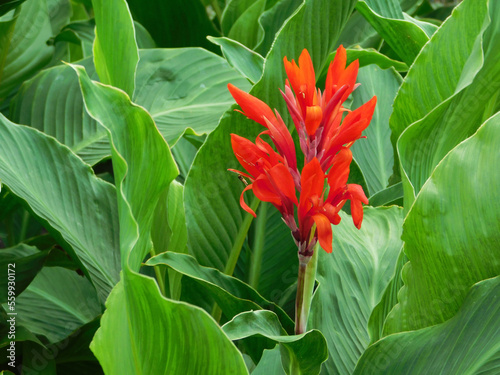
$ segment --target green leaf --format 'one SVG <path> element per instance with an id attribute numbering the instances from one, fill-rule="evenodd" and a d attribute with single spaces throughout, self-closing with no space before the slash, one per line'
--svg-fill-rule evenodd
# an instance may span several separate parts
<path id="1" fill-rule="evenodd" d="M 153 279 L 137 273 L 146 253 L 152 249 L 151 234 L 152 217 L 158 201 L 178 172 L 168 146 L 158 131 L 150 115 L 141 107 L 134 105 L 123 91 L 91 81 L 82 67 L 74 67 L 78 74 L 86 108 L 107 130 L 111 141 L 114 172 L 117 183 L 118 202 L 120 209 L 120 240 L 123 264 L 122 279 L 113 290 L 107 302 L 107 309 L 101 320 L 101 327 L 97 332 L 90 347 L 107 373 L 128 373 L 133 368 L 135 374 L 205 373 L 210 374 L 247 374 L 246 368 L 241 354 L 208 314 L 197 307 L 166 299 L 161 295 L 157 284 Z M 151 361 L 151 347 L 155 348 L 155 361 Z"/>
<path id="2" fill-rule="evenodd" d="M 0 303 L 4 303 L 8 301 L 8 285 L 14 286 L 14 296 L 19 295 L 31 282 L 42 268 L 50 251 L 38 251 L 36 248 L 22 244 L 14 247 L 0 250 Z M 9 281 L 13 282 L 10 285 Z"/>
<path id="3" fill-rule="evenodd" d="M 230 10 L 232 5 L 236 3 L 240 7 L 243 5 L 248 5 L 242 13 L 238 14 L 238 18 L 231 24 L 229 31 L 225 31 L 225 34 L 230 38 L 238 41 L 252 50 L 257 44 L 262 36 L 262 30 L 258 22 L 261 15 L 265 10 L 266 6 L 266 0 L 232 0 L 229 4 L 224 13 L 221 23 L 223 30 L 226 28 L 229 10 Z"/>
<path id="4" fill-rule="evenodd" d="M 457 145 L 476 131 L 483 121 L 492 115 L 495 108 L 499 102 L 500 82 L 500 66 L 498 62 L 500 58 L 500 25 L 498 17 L 500 10 L 500 3 L 494 2 L 489 4 L 489 16 L 484 23 L 491 21 L 490 26 L 476 40 L 477 51 L 473 51 L 464 69 L 454 95 L 443 101 L 433 110 L 423 118 L 406 129 L 398 142 L 398 151 L 405 176 L 403 177 L 405 194 L 408 203 L 412 202 L 412 195 L 418 194 L 423 185 L 434 169 L 445 155 Z M 474 9 L 467 13 L 466 19 L 461 18 L 465 22 L 473 18 L 473 12 L 479 12 L 480 6 L 473 6 Z M 464 5 L 470 3 L 466 1 Z M 484 47 L 484 51 L 479 46 Z"/>
<path id="5" fill-rule="evenodd" d="M 104 301 L 112 288 L 118 280 L 120 267 L 117 208 L 115 198 L 115 187 L 96 177 L 90 167 L 68 149 L 55 140 L 32 128 L 16 125 L 0 115 L 0 138 L 2 142 L 0 149 L 0 179 L 16 195 L 26 202 L 30 208 L 43 221 L 44 225 L 80 266 L 95 286 L 101 300 Z"/>
<path id="6" fill-rule="evenodd" d="M 277 375 L 285 375 L 281 360 L 280 347 L 278 343 L 274 349 L 265 349 L 259 362 L 251 373 L 253 375 L 266 375 L 270 374 Z"/>
<path id="7" fill-rule="evenodd" d="M 404 16 L 397 1 L 393 0 L 388 1 L 372 0 L 363 0 L 358 2 L 356 8 L 370 23 L 405 63 L 409 66 L 411 65 L 422 48 L 437 27 L 433 25 L 417 21 L 406 15 Z"/>
<path id="8" fill-rule="evenodd" d="M 394 159 L 394 151 L 390 139 L 391 130 L 389 126 L 389 118 L 392 112 L 392 105 L 402 80 L 399 74 L 393 69 L 381 70 L 377 65 L 371 65 L 360 69 L 357 81 L 362 85 L 353 92 L 352 109 L 357 108 L 368 101 L 374 96 L 377 96 L 377 102 L 371 123 L 362 134 L 368 138 L 357 141 L 352 147 L 353 156 L 364 175 L 368 190 L 368 194 L 372 195 L 386 188 L 393 171 Z"/>
<path id="9" fill-rule="evenodd" d="M 268 53 L 277 34 L 287 20 L 302 3 L 302 0 L 279 0 L 275 1 L 270 1 L 266 2 L 266 9 L 259 17 L 258 22 L 263 34 L 254 50 L 264 56 Z"/>
<path id="10" fill-rule="evenodd" d="M 49 63 L 54 53 L 54 46 L 46 44 L 48 40 L 59 32 L 57 25 L 69 21 L 69 14 L 56 20 L 51 20 L 50 7 L 64 6 L 67 0 L 57 0 L 50 4 L 45 0 L 27 0 L 21 6 L 17 15 L 7 14 L 1 18 L 0 27 L 2 34 L 0 41 L 0 86 L 0 103 L 19 85 Z"/>
<path id="11" fill-rule="evenodd" d="M 397 71 L 404 72 L 408 70 L 408 66 L 404 63 L 393 59 L 372 48 L 362 48 L 358 46 L 346 49 L 347 60 L 345 61 L 347 66 L 355 60 L 359 60 L 359 66 L 362 67 L 375 64 L 382 69 L 387 69 L 393 67 Z M 329 55 L 327 60 L 318 80 L 320 82 L 325 82 L 329 64 L 334 60 L 336 54 L 336 50 Z"/>
<path id="12" fill-rule="evenodd" d="M 211 35 L 218 36 L 218 33 L 213 26 L 207 15 L 207 13 L 200 0 L 171 0 L 167 1 L 159 0 L 151 0 L 146 3 L 140 0 L 127 0 L 130 8 L 135 20 L 145 26 L 155 41 L 158 47 L 178 47 L 198 46 L 214 51 L 217 49 L 206 38 L 207 35 Z"/>
<path id="13" fill-rule="evenodd" d="M 288 228 L 281 218 L 281 214 L 268 203 L 261 203 L 255 219 L 249 232 L 248 243 L 252 252 L 250 263 L 249 278 L 249 283 L 265 297 L 277 303 L 286 302 L 287 293 L 297 280 L 298 271 L 297 250 L 297 246 L 294 241 Z M 288 299 L 293 300 L 295 295 L 293 290 Z M 239 272 L 234 272 L 237 276 Z M 258 254 L 261 254 L 259 259 Z"/>
<path id="14" fill-rule="evenodd" d="M 184 186 L 181 184 L 174 180 L 171 184 L 169 188 L 167 200 L 167 220 L 170 231 L 170 235 L 168 239 L 167 248 L 171 251 L 182 253 L 187 253 L 187 231 L 184 207 Z M 181 280 L 182 276 L 177 272 L 169 270 L 169 285 L 171 298 L 176 299 L 180 299 L 181 289 Z M 153 228 L 154 233 L 155 228 Z"/>
<path id="15" fill-rule="evenodd" d="M 490 203 L 500 199 L 498 188 L 500 177 L 496 172 L 500 157 L 498 146 L 500 139 L 500 114 L 497 114 L 480 127 L 477 133 L 452 150 L 440 163 L 422 189 L 406 218 L 404 225 L 403 238 L 405 242 L 405 252 L 409 260 L 403 270 L 403 280 L 405 285 L 399 294 L 399 303 L 391 312 L 384 328 L 384 334 L 417 329 L 440 323 L 452 317 L 463 302 L 467 292 L 474 283 L 500 274 L 500 254 L 497 250 L 500 243 L 500 213 L 496 206 Z"/>
<path id="16" fill-rule="evenodd" d="M 396 207 L 384 208 L 370 208 L 366 206 L 361 230 L 357 230 L 352 224 L 350 216 L 341 213 L 342 220 L 340 224 L 333 227 L 333 254 L 328 254 L 320 249 L 316 279 L 319 283 L 312 302 L 308 327 L 318 329 L 323 332 L 328 343 L 329 358 L 324 365 L 325 372 L 329 374 L 351 374 L 359 358 L 370 343 L 368 323 L 371 312 L 380 301 L 395 269 L 402 244 L 401 237 L 402 209 Z"/>
<path id="17" fill-rule="evenodd" d="M 500 294 L 500 278 L 496 277 L 479 283 L 473 286 L 456 315 L 442 324 L 415 331 L 389 336 L 370 346 L 361 358 L 353 374 L 359 375 L 369 375 L 374 374 L 387 375 L 454 374 L 494 374 L 498 372 L 498 361 L 500 357 Z"/>
<path id="18" fill-rule="evenodd" d="M 376 49 L 380 48 L 382 41 L 381 37 L 365 18 L 356 10 L 351 16 L 345 26 L 339 38 L 338 45 L 342 44 L 346 48 L 351 47 L 372 48 Z"/>
<path id="19" fill-rule="evenodd" d="M 224 274 L 216 269 L 200 266 L 194 258 L 188 255 L 170 252 L 159 254 L 159 255 L 148 260 L 146 264 L 151 266 L 163 264 L 184 275 L 197 281 L 197 284 L 204 288 L 207 294 L 211 295 L 220 307 L 226 316 L 230 319 L 241 312 L 263 308 L 271 309 L 275 311 L 281 322 L 288 332 L 293 332 L 293 322 L 280 307 L 262 297 L 261 295 L 248 285 L 236 278 Z"/>
<path id="20" fill-rule="evenodd" d="M 298 363 L 299 373 L 304 375 L 308 374 L 315 375 L 319 374 L 322 363 L 327 359 L 328 355 L 326 341 L 320 331 L 316 330 L 312 330 L 299 335 L 288 336 L 284 331 L 277 316 L 273 312 L 265 311 L 258 311 L 246 312 L 238 315 L 222 327 L 225 333 L 233 340 L 240 340 L 252 337 L 262 337 L 275 344 L 279 344 L 282 348 L 282 360 L 284 369 L 287 374 L 291 373 L 290 366 L 292 362 Z"/>
<path id="21" fill-rule="evenodd" d="M 430 42 L 426 45 L 421 54 L 415 61 L 407 75 L 394 102 L 394 110 L 390 120 L 393 135 L 392 139 L 394 144 L 405 129 L 411 124 L 423 118 L 441 103 L 470 83 L 482 64 L 480 40 L 489 22 L 484 22 L 487 15 L 486 1 L 475 2 L 466 0 L 460 4 L 452 14 L 433 36 Z M 451 61 L 449 56 L 454 56 Z"/>
<path id="22" fill-rule="evenodd" d="M 88 280 L 73 271 L 57 267 L 43 268 L 24 292 L 17 296 L 15 306 L 16 322 L 28 329 L 35 334 L 45 336 L 50 343 L 54 343 L 67 337 L 71 332 L 92 320 L 101 313 L 101 306 L 94 288 Z M 32 314 L 35 309 L 37 314 Z"/>
<path id="23" fill-rule="evenodd" d="M 17 8 L 18 6 L 22 4 L 25 0 L 8 0 L 6 1 L 4 0 L 2 4 L 0 4 L 0 16 L 2 16 L 4 15 L 13 9 Z"/>
<path id="24" fill-rule="evenodd" d="M 185 131 L 198 135 L 211 132 L 215 127 L 221 115 L 234 101 L 226 88 L 229 82 L 248 90 L 251 86 L 245 78 L 227 64 L 225 60 L 207 51 L 197 48 L 183 48 L 181 49 L 158 49 L 141 51 L 141 59 L 139 63 L 136 82 L 137 83 L 134 101 L 147 109 L 154 119 L 160 131 L 169 144 L 174 144 Z"/>
<path id="25" fill-rule="evenodd" d="M 369 199 L 369 204 L 374 207 L 379 206 L 388 206 L 394 204 L 402 206 L 403 198 L 403 187 L 401 182 L 392 185 L 385 189 L 380 191 L 373 195 Z"/>
<path id="26" fill-rule="evenodd" d="M 12 119 L 17 123 L 29 125 L 54 137 L 67 146 L 87 163 L 92 165 L 110 155 L 109 145 L 107 141 L 105 131 L 89 116 L 85 110 L 77 78 L 71 68 L 65 65 L 51 68 L 43 71 L 32 79 L 24 83 L 16 96 L 12 101 L 11 114 Z M 90 58 L 78 62 L 85 66 L 92 78 L 98 78 Z"/>
<path id="27" fill-rule="evenodd" d="M 126 0 L 94 0 L 92 1 L 95 18 L 96 28 L 95 32 L 96 36 L 93 49 L 94 55 L 94 62 L 97 73 L 102 83 L 111 85 L 119 88 L 124 91 L 131 97 L 134 91 L 136 69 L 139 58 L 135 36 L 135 31 L 133 21 Z"/>
<path id="28" fill-rule="evenodd" d="M 241 355 L 234 345 L 205 311 L 192 305 L 165 299 L 160 296 L 156 283 L 150 278 L 133 273 L 129 273 L 124 281 L 120 282 L 111 294 L 107 302 L 107 309 L 101 320 L 101 327 L 97 332 L 91 347 L 106 373 L 128 374 L 133 368 L 134 374 L 175 374 L 185 373 L 219 375 L 248 374 Z M 155 354 L 155 361 L 151 360 L 152 349 Z"/>
<path id="29" fill-rule="evenodd" d="M 223 54 L 227 61 L 244 76 L 248 78 L 253 84 L 259 80 L 263 72 L 264 58 L 257 53 L 249 49 L 240 43 L 231 39 L 224 37 L 217 38 L 211 37 L 207 37 L 211 42 L 220 46 Z"/>
<path id="30" fill-rule="evenodd" d="M 97 318 L 74 331 L 72 334 L 62 341 L 49 346 L 49 349 L 55 358 L 57 371 L 58 374 L 70 373 L 76 375 L 99 374 L 103 374 L 102 370 L 97 360 L 89 348 L 89 345 L 94 335 L 100 324 L 100 319 Z M 22 364 L 30 365 L 27 362 Z"/>
<path id="31" fill-rule="evenodd" d="M 137 73 L 135 102 L 144 107 L 152 114 L 164 138 L 169 142 L 175 142 L 186 131 L 201 134 L 212 131 L 223 112 L 234 101 L 227 89 L 227 83 L 232 83 L 247 90 L 251 87 L 247 80 L 230 67 L 225 60 L 205 50 L 189 48 L 172 50 L 160 49 L 142 51 Z M 23 84 L 18 94 L 13 100 L 11 112 L 15 122 L 32 126 L 54 137 L 68 146 L 91 166 L 111 154 L 105 131 L 85 111 L 77 77 L 69 66 L 59 66 L 44 71 L 29 81 Z M 79 62 L 93 79 L 97 78 L 91 59 L 86 59 Z"/>
<path id="32" fill-rule="evenodd" d="M 208 137 L 196 156 L 185 184 L 185 203 L 188 233 L 188 246 L 190 254 L 194 255 L 200 264 L 223 270 L 227 267 L 229 258 L 237 258 L 246 237 L 252 217 L 244 212 L 239 205 L 240 194 L 244 187 L 235 175 L 227 171 L 228 168 L 240 168 L 231 148 L 230 133 L 234 133 L 254 140 L 256 135 L 264 129 L 239 113 L 231 111 L 223 116 L 218 126 Z M 283 57 L 297 58 L 304 47 L 308 49 L 317 70 L 322 66 L 333 46 L 345 22 L 352 11 L 355 2 L 316 0 L 304 2 L 282 28 L 267 57 L 262 78 L 251 90 L 251 94 L 266 102 L 272 108 L 277 108 L 283 116 L 287 113 L 286 106 L 279 92 L 279 88 L 284 86 L 284 76 Z M 281 253 L 284 249 L 275 249 Z M 283 256 L 290 256 L 282 252 Z M 232 272 L 232 267 L 227 270 Z"/>

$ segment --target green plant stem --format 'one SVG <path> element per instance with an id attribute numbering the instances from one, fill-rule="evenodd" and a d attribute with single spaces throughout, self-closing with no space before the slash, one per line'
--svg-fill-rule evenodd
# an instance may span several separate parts
<path id="1" fill-rule="evenodd" d="M 249 285 L 256 289 L 258 286 L 261 270 L 262 261 L 265 239 L 267 219 L 267 215 L 268 203 L 262 203 L 259 210 L 259 214 L 256 220 L 256 227 L 254 239 L 254 243 L 250 266 L 249 275 Z"/>
<path id="2" fill-rule="evenodd" d="M 307 326 L 307 322 L 311 304 L 315 281 L 316 274 L 318 253 L 320 249 L 318 243 L 314 248 L 312 256 L 306 257 L 299 254 L 299 269 L 297 287 L 296 307 L 295 324 L 295 334 L 300 334 L 306 332 Z"/>
<path id="3" fill-rule="evenodd" d="M 233 273 L 235 268 L 243 246 L 244 241 L 246 237 L 251 224 L 254 218 L 251 214 L 247 213 L 241 225 L 237 235 L 230 252 L 224 271 L 225 274 L 231 276 Z M 219 323 L 221 315 L 222 312 L 220 308 L 217 304 L 214 304 L 211 315 Z M 253 211 L 256 211 L 261 201 L 254 197 L 250 206 Z"/>

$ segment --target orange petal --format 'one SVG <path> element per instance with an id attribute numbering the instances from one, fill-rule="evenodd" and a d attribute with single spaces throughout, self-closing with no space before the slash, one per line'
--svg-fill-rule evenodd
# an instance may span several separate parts
<path id="1" fill-rule="evenodd" d="M 320 196 L 323 192 L 325 175 L 317 158 L 313 158 L 310 162 L 305 165 L 302 171 L 301 176 L 301 194 L 300 200 L 301 204 L 306 202 L 314 195 Z"/>
<path id="2" fill-rule="evenodd" d="M 268 118 L 270 121 L 274 121 L 274 114 L 267 104 L 255 97 L 241 90 L 235 86 L 229 83 L 228 88 L 231 94 L 235 100 L 240 106 L 243 109 L 243 113 L 249 118 L 266 127 L 267 126 L 264 120 L 264 117 Z"/>
<path id="3" fill-rule="evenodd" d="M 253 186 L 253 191 L 256 197 L 262 201 L 271 203 L 280 207 L 282 204 L 281 200 L 278 194 L 276 194 L 272 185 L 269 181 L 266 176 L 262 175 L 254 181 Z"/>
<path id="4" fill-rule="evenodd" d="M 334 156 L 328 176 L 328 184 L 330 188 L 329 198 L 332 196 L 337 194 L 339 190 L 343 189 L 347 182 L 350 170 L 350 164 L 352 160 L 352 152 L 347 148 L 343 148 L 338 154 Z"/>
<path id="5" fill-rule="evenodd" d="M 317 228 L 318 238 L 320 245 L 327 253 L 332 253 L 332 231 L 331 224 L 328 218 L 321 214 L 315 214 L 313 218 Z"/>
<path id="6" fill-rule="evenodd" d="M 307 89 L 306 94 L 308 101 L 312 101 L 315 96 L 315 87 L 316 83 L 314 67 L 309 53 L 305 48 L 299 57 L 299 65 L 301 73 L 301 83 L 306 85 Z M 317 103 L 310 102 L 309 105 L 314 104 L 319 104 Z"/>
<path id="7" fill-rule="evenodd" d="M 327 104 L 334 93 L 334 86 L 337 86 L 337 90 L 339 86 L 338 82 L 344 71 L 346 64 L 346 51 L 344 47 L 340 45 L 337 50 L 334 59 L 330 64 L 328 69 L 327 76 L 325 84 L 325 101 Z"/>
<path id="8" fill-rule="evenodd" d="M 269 173 L 275 183 L 277 188 L 283 193 L 283 195 L 297 205 L 298 201 L 296 196 L 294 180 L 290 172 L 286 166 L 282 164 L 278 164 L 269 170 Z"/>
<path id="9" fill-rule="evenodd" d="M 321 122 L 322 118 L 322 110 L 320 106 L 309 106 L 307 107 L 306 108 L 306 115 L 305 124 L 307 132 L 310 136 L 314 135 Z"/>
<path id="10" fill-rule="evenodd" d="M 363 218 L 363 209 L 361 201 L 353 199 L 351 199 L 351 213 L 354 225 L 358 229 L 362 228 L 361 227 L 362 222 Z"/>
<path id="11" fill-rule="evenodd" d="M 250 185 L 246 186 L 242 192 L 240 198 L 240 204 L 243 209 L 247 212 L 256 217 L 256 215 L 254 211 L 245 203 L 244 198 L 244 193 L 249 190 L 253 187 L 251 183 Z"/>

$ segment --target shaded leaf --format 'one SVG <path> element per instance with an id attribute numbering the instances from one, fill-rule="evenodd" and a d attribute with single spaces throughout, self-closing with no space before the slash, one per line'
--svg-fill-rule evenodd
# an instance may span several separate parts
<path id="1" fill-rule="evenodd" d="M 500 253 L 494 250 L 500 247 L 500 212 L 492 202 L 500 200 L 498 188 L 500 177 L 496 172 L 500 157 L 498 146 L 500 139 L 500 114 L 497 114 L 480 127 L 477 133 L 452 150 L 440 163 L 423 187 L 405 220 L 403 235 L 405 246 L 404 250 L 409 260 L 403 269 L 404 286 L 398 296 L 399 303 L 391 312 L 384 327 L 384 335 L 404 331 L 418 329 L 443 322 L 455 315 L 462 303 L 470 287 L 477 282 L 500 274 Z"/>
<path id="2" fill-rule="evenodd" d="M 341 213 L 342 220 L 340 224 L 333 227 L 333 255 L 320 250 L 316 278 L 319 284 L 312 301 L 308 327 L 318 329 L 323 332 L 328 343 L 329 357 L 323 367 L 327 374 L 351 374 L 359 358 L 370 343 L 368 325 L 370 314 L 381 299 L 395 269 L 402 244 L 401 236 L 402 209 L 396 207 L 386 208 L 366 208 L 364 210 L 364 218 L 361 230 L 357 230 L 352 224 L 350 216 Z"/>
<path id="3" fill-rule="evenodd" d="M 17 125 L 0 116 L 0 178 L 12 191 L 29 205 L 31 210 L 46 223 L 46 227 L 89 277 L 96 288 L 101 301 L 105 300 L 111 289 L 117 283 L 120 267 L 120 260 L 118 237 L 118 221 L 114 187 L 95 176 L 90 167 L 68 149 L 55 140 L 32 128 Z"/>
<path id="4" fill-rule="evenodd" d="M 291 367 L 292 362 L 298 364 L 298 368 L 301 374 L 319 374 L 322 363 L 327 359 L 328 355 L 326 341 L 320 331 L 316 330 L 312 330 L 302 334 L 289 336 L 285 333 L 278 318 L 273 312 L 265 311 L 258 311 L 246 312 L 236 316 L 222 327 L 225 333 L 233 340 L 240 340 L 251 337 L 262 337 L 271 342 L 280 344 L 282 348 L 282 360 L 284 369 L 287 374 L 291 373 Z"/>

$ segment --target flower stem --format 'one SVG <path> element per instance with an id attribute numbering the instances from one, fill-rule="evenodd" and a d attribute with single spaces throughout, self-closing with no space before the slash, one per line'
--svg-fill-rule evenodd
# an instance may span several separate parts
<path id="1" fill-rule="evenodd" d="M 318 253 L 320 249 L 318 243 L 314 248 L 312 256 L 306 257 L 299 254 L 299 270 L 297 288 L 295 324 L 295 334 L 300 334 L 306 332 L 307 326 L 307 322 L 311 304 L 315 281 L 316 274 Z"/>

